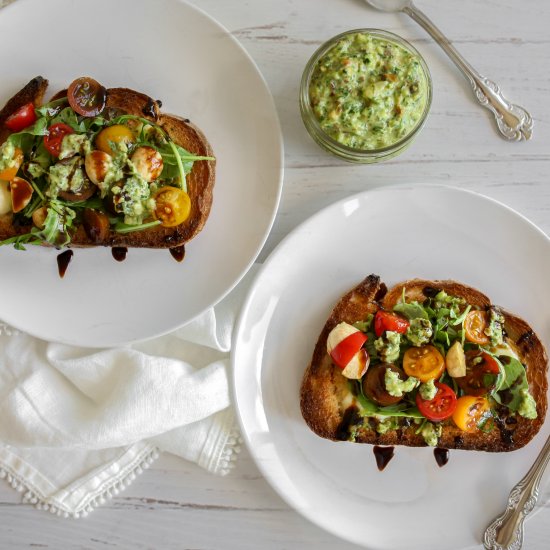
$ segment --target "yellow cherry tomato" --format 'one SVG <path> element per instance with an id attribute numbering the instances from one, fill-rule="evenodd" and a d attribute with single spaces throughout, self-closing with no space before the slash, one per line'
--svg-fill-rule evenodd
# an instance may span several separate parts
<path id="1" fill-rule="evenodd" d="M 483 419 L 486 418 L 490 408 L 488 400 L 484 397 L 467 395 L 457 399 L 457 406 L 452 416 L 452 418 L 457 427 L 466 432 L 475 432 L 478 428 L 478 426 Z"/>
<path id="2" fill-rule="evenodd" d="M 422 382 L 426 382 L 432 379 L 436 379 L 440 377 L 445 367 L 444 357 L 433 345 L 426 345 L 419 347 L 411 347 L 405 353 L 403 359 L 403 368 L 408 376 L 412 376 L 418 379 Z"/>
<path id="3" fill-rule="evenodd" d="M 474 310 L 469 312 L 464 321 L 464 327 L 466 339 L 471 342 L 482 345 L 489 344 L 489 338 L 484 332 L 488 325 L 487 314 L 485 311 L 478 310 Z"/>
<path id="4" fill-rule="evenodd" d="M 191 208 L 191 201 L 189 195 L 181 189 L 169 186 L 166 186 L 159 189 L 154 196 L 155 204 L 154 215 L 155 219 L 160 220 L 163 227 L 171 227 L 179 225 L 186 220 L 189 216 Z"/>
<path id="5" fill-rule="evenodd" d="M 23 151 L 19 148 L 16 147 L 15 150 L 13 160 L 13 166 L 6 168 L 0 172 L 0 180 L 4 180 L 9 181 L 14 179 L 24 159 L 23 155 Z"/>
<path id="6" fill-rule="evenodd" d="M 114 151 L 111 146 L 111 143 L 120 143 L 124 142 L 128 145 L 135 142 L 135 137 L 132 131 L 127 126 L 119 124 L 114 124 L 116 125 L 109 126 L 100 131 L 95 140 L 95 144 L 98 149 L 111 155 Z"/>

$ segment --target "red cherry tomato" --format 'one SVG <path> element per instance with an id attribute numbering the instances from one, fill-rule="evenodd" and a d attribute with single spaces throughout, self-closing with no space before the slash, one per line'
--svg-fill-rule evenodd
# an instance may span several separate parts
<path id="1" fill-rule="evenodd" d="M 72 82 L 69 86 L 67 93 L 67 97 L 71 108 L 80 115 L 89 117 L 96 116 L 104 110 L 107 96 L 107 90 L 95 80 L 89 77 L 81 77 Z"/>
<path id="2" fill-rule="evenodd" d="M 367 336 L 361 331 L 354 332 L 356 333 L 351 334 L 338 343 L 331 353 L 331 357 L 336 365 L 343 369 L 344 369 L 354 356 L 361 348 L 367 340 Z"/>
<path id="3" fill-rule="evenodd" d="M 499 367 L 495 359 L 490 355 L 483 351 L 474 349 L 466 352 L 466 376 L 454 378 L 458 385 L 467 395 L 478 396 L 482 396 L 488 394 L 496 387 L 497 377 L 500 371 Z"/>
<path id="4" fill-rule="evenodd" d="M 378 310 L 375 315 L 374 322 L 374 330 L 377 337 L 379 337 L 387 330 L 403 334 L 407 332 L 407 330 L 410 325 L 409 321 L 397 315 L 382 310 Z"/>
<path id="5" fill-rule="evenodd" d="M 454 391 L 447 385 L 439 382 L 435 382 L 435 385 L 438 390 L 434 398 L 430 400 L 424 400 L 418 392 L 416 398 L 416 404 L 421 414 L 431 421 L 438 422 L 446 419 L 452 416 L 457 406 L 457 397 Z"/>
<path id="6" fill-rule="evenodd" d="M 5 124 L 8 128 L 14 132 L 18 132 L 29 126 L 35 122 L 37 118 L 35 113 L 34 104 L 31 102 L 24 105 L 12 114 L 6 119 Z"/>
<path id="7" fill-rule="evenodd" d="M 58 157 L 60 153 L 62 141 L 65 135 L 74 133 L 74 131 L 71 127 L 66 124 L 62 123 L 58 123 L 49 127 L 48 132 L 43 138 L 44 144 L 46 148 L 52 156 Z"/>

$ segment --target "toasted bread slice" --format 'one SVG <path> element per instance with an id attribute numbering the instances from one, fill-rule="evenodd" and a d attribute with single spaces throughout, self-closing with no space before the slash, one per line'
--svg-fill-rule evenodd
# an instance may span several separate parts
<path id="1" fill-rule="evenodd" d="M 304 375 L 301 390 L 301 412 L 309 427 L 319 436 L 334 440 L 348 440 L 350 426 L 355 428 L 355 442 L 386 445 L 426 446 L 423 436 L 416 433 L 418 426 L 404 422 L 395 430 L 380 435 L 376 430 L 376 420 L 359 417 L 356 400 L 350 389 L 349 382 L 334 365 L 326 350 L 327 337 L 332 329 L 342 321 L 353 323 L 382 308 L 390 310 L 400 301 L 404 287 L 407 301 L 424 301 L 430 289 L 443 290 L 451 295 L 465 298 L 468 303 L 482 307 L 491 305 L 490 299 L 474 288 L 449 280 L 430 281 L 415 279 L 398 284 L 388 291 L 377 275 L 371 275 L 340 299 L 334 308 L 317 341 L 311 362 Z M 465 449 L 497 452 L 515 450 L 527 444 L 535 435 L 543 424 L 547 408 L 547 356 L 543 345 L 535 333 L 524 320 L 500 308 L 505 318 L 504 326 L 507 343 L 515 350 L 525 367 L 530 392 L 536 402 L 538 417 L 532 420 L 516 415 L 513 422 L 506 422 L 507 408 L 499 408 L 496 428 L 486 433 L 478 430 L 472 433 L 461 431 L 450 419 L 442 422 L 442 434 L 437 445 L 449 449 Z"/>
<path id="2" fill-rule="evenodd" d="M 211 160 L 194 161 L 192 171 L 186 176 L 187 189 L 191 202 L 191 212 L 187 220 L 175 227 L 156 226 L 149 229 L 122 234 L 111 230 L 105 240 L 99 241 L 90 238 L 82 226 L 78 227 L 71 240 L 70 247 L 103 246 L 142 247 L 147 248 L 169 248 L 181 246 L 197 235 L 203 227 L 209 215 L 212 203 L 215 178 L 215 161 Z M 107 92 L 106 108 L 118 113 L 130 114 L 150 120 L 162 128 L 173 141 L 194 155 L 213 157 L 213 150 L 203 133 L 187 119 L 174 115 L 161 113 L 159 106 L 159 102 L 144 94 L 127 88 L 109 88 Z M 48 82 L 41 77 L 36 77 L 11 99 L 0 113 L 1 122 L 22 105 L 32 100 L 37 106 L 41 104 Z M 27 233 L 33 225 L 13 225 L 13 214 L 0 215 L 0 240 Z M 1 144 L 10 135 L 3 123 Z M 58 99 L 66 95 L 66 90 L 60 90 L 51 99 Z"/>

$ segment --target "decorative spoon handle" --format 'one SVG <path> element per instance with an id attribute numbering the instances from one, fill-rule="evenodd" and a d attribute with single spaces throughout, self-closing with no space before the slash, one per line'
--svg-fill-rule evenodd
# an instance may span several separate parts
<path id="1" fill-rule="evenodd" d="M 532 137 L 533 120 L 531 116 L 523 107 L 509 102 L 502 94 L 499 86 L 494 82 L 483 76 L 474 69 L 427 16 L 411 2 L 411 3 L 402 10 L 423 27 L 434 39 L 454 62 L 463 74 L 471 83 L 474 93 L 480 104 L 492 111 L 495 117 L 499 131 L 504 138 L 513 141 L 517 141 L 523 139 L 528 140 Z"/>
<path id="2" fill-rule="evenodd" d="M 524 478 L 511 490 L 505 512 L 494 520 L 487 528 L 484 534 L 484 547 L 488 550 L 518 550 L 522 547 L 524 534 L 523 529 L 523 522 L 527 515 L 533 510 L 538 498 L 540 481 L 550 458 L 550 435 L 539 455 Z"/>

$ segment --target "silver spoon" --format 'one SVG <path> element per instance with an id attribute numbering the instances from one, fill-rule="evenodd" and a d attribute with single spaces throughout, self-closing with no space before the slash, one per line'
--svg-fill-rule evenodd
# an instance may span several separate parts
<path id="1" fill-rule="evenodd" d="M 538 498 L 540 481 L 550 458 L 550 435 L 543 448 L 531 468 L 522 480 L 515 485 L 510 494 L 505 512 L 496 518 L 487 528 L 484 534 L 484 547 L 488 550 L 518 550 L 522 547 L 524 534 L 523 529 L 523 523 L 525 518 L 534 508 Z"/>
<path id="2" fill-rule="evenodd" d="M 511 103 L 505 99 L 496 83 L 481 75 L 471 66 L 427 16 L 413 4 L 412 0 L 364 0 L 378 10 L 389 12 L 404 12 L 424 28 L 442 48 L 457 66 L 465 77 L 470 81 L 475 95 L 480 104 L 492 111 L 495 117 L 499 131 L 504 138 L 512 141 L 527 140 L 532 137 L 533 120 L 530 114 L 522 107 Z"/>

